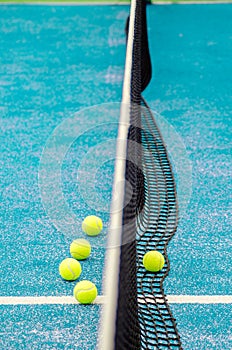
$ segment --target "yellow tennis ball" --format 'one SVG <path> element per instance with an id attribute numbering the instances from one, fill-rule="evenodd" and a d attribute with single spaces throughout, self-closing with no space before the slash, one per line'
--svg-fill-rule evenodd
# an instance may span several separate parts
<path id="1" fill-rule="evenodd" d="M 69 281 L 76 280 L 80 275 L 82 271 L 82 269 L 80 263 L 76 260 L 72 258 L 66 258 L 60 263 L 59 268 L 59 272 L 62 278 Z"/>
<path id="2" fill-rule="evenodd" d="M 86 280 L 85 280 L 78 282 L 75 287 L 73 293 L 76 300 L 82 304 L 91 304 L 96 298 L 98 294 L 97 288 L 96 288 L 95 284 L 90 281 Z"/>
<path id="3" fill-rule="evenodd" d="M 99 217 L 91 215 L 92 216 L 87 216 L 82 223 L 82 229 L 87 235 L 91 236 L 95 236 L 99 234 L 102 230 L 103 229 L 103 225 L 102 221 Z"/>
<path id="4" fill-rule="evenodd" d="M 70 253 L 72 257 L 78 260 L 83 260 L 89 257 L 89 256 L 91 252 L 91 246 L 89 242 L 87 240 L 83 239 L 77 239 L 73 241 L 70 246 Z"/>
<path id="5" fill-rule="evenodd" d="M 159 252 L 154 250 L 146 253 L 143 258 L 143 264 L 146 270 L 147 270 L 151 272 L 156 272 L 160 271 L 163 267 L 165 263 L 165 261 L 164 256 Z"/>

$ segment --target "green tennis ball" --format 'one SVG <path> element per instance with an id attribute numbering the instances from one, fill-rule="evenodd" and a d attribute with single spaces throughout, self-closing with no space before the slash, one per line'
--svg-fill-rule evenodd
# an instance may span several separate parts
<path id="1" fill-rule="evenodd" d="M 96 298 L 98 294 L 97 288 L 96 288 L 95 284 L 90 281 L 86 280 L 85 280 L 78 282 L 75 287 L 73 293 L 76 300 L 82 304 L 91 304 Z"/>
<path id="2" fill-rule="evenodd" d="M 69 281 L 76 280 L 80 275 L 82 271 L 82 269 L 80 263 L 76 260 L 72 258 L 66 258 L 60 263 L 59 268 L 59 272 L 62 278 Z"/>
<path id="3" fill-rule="evenodd" d="M 163 267 L 165 263 L 165 261 L 164 256 L 159 252 L 154 250 L 146 253 L 143 258 L 143 264 L 146 270 L 147 270 L 151 272 L 156 272 L 160 271 Z"/>
<path id="4" fill-rule="evenodd" d="M 83 239 L 77 239 L 73 241 L 70 246 L 70 253 L 72 257 L 78 260 L 83 260 L 89 257 L 89 256 L 91 252 L 91 246 L 89 242 L 87 240 Z"/>
<path id="5" fill-rule="evenodd" d="M 99 234 L 102 230 L 103 229 L 103 225 L 102 221 L 99 217 L 95 216 L 91 215 L 93 216 L 87 216 L 82 223 L 82 228 L 83 232 L 90 236 L 95 236 Z"/>

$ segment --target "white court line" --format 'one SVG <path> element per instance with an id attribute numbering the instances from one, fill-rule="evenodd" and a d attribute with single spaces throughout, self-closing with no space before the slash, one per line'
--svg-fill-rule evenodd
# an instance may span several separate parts
<path id="1" fill-rule="evenodd" d="M 74 297 L 70 296 L 34 296 L 36 297 L 31 296 L 23 297 L 15 297 L 11 296 L 9 297 L 0 297 L 0 305 L 51 305 L 58 304 L 62 305 L 69 304 L 78 304 Z M 95 304 L 103 304 L 105 300 L 106 299 L 102 296 L 98 296 L 95 301 Z"/>
<path id="2" fill-rule="evenodd" d="M 35 296 L 19 297 L 9 296 L 3 297 L 3 295 L 0 299 L 0 305 L 58 305 L 79 304 L 72 296 Z M 232 295 L 168 295 L 167 297 L 168 303 L 173 304 L 232 304 Z M 148 295 L 145 302 L 145 298 L 139 298 L 138 300 L 139 304 L 150 303 L 155 303 L 154 297 Z M 98 296 L 93 304 L 103 304 L 106 302 L 106 298 L 103 296 Z M 157 303 L 163 303 L 162 297 L 157 297 Z"/>
<path id="3" fill-rule="evenodd" d="M 105 5 L 108 6 L 123 5 L 127 5 L 127 7 L 130 3 L 130 0 L 126 0 L 121 2 L 119 1 L 90 1 L 81 1 L 77 2 L 73 2 L 71 1 L 63 2 L 41 1 L 30 2 L 24 1 L 21 2 L 15 1 L 0 2 L 0 5 L 22 5 L 37 6 L 35 5 L 44 6 L 90 6 L 94 5 L 101 6 Z"/>
<path id="4" fill-rule="evenodd" d="M 205 0 L 191 1 L 185 0 L 187 1 L 182 0 L 170 1 L 166 1 L 152 0 L 152 4 L 155 5 L 174 5 L 172 4 L 179 5 L 194 5 L 217 4 L 230 4 L 232 1 L 232 0 Z"/>
<path id="5" fill-rule="evenodd" d="M 0 6 L 3 5 L 29 5 L 29 6 L 33 5 L 33 6 L 37 5 L 42 6 L 40 5 L 47 6 L 90 6 L 95 5 L 102 6 L 106 5 L 107 6 L 124 5 L 128 5 L 130 4 L 130 0 L 118 1 L 91 1 L 91 0 L 87 2 L 88 1 L 71 2 L 73 1 L 62 2 L 44 1 L 46 2 L 37 1 L 33 2 L 21 1 L 23 2 L 11 1 L 10 0 L 5 2 L 0 2 Z M 175 4 L 182 5 L 188 5 L 199 4 L 197 5 L 203 4 L 201 5 L 208 4 L 228 4 L 232 3 L 232 0 L 217 0 L 187 1 L 182 0 L 172 1 L 152 0 L 152 4 L 155 5 L 171 5 Z"/>

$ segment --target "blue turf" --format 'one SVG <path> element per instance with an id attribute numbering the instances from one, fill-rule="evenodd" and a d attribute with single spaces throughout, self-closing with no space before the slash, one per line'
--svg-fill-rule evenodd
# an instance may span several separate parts
<path id="1" fill-rule="evenodd" d="M 3 322 L 1 324 L 4 334 L 1 330 L 1 343 L 0 348 L 12 350 L 14 349 L 53 350 L 62 350 L 60 349 L 71 350 L 77 349 L 86 350 L 95 349 L 97 331 L 98 327 L 97 316 L 99 312 L 99 305 L 79 306 L 80 305 L 70 306 L 51 305 L 49 306 L 28 306 L 0 307 Z M 88 334 L 85 327 L 89 327 Z"/>
<path id="2" fill-rule="evenodd" d="M 187 211 L 180 221 L 177 233 L 169 246 L 168 250 L 171 263 L 171 272 L 165 284 L 167 293 L 178 294 L 231 294 L 231 256 L 232 252 L 231 237 L 231 221 L 230 217 L 231 201 L 228 194 L 232 187 L 231 176 L 231 110 L 232 106 L 231 93 L 231 84 L 232 68 L 230 59 L 232 52 L 232 32 L 229 19 L 232 14 L 232 5 L 200 5 L 174 6 L 152 6 L 148 8 L 148 18 L 151 54 L 154 69 L 153 78 L 144 95 L 154 111 L 159 112 L 181 137 L 187 151 L 188 157 L 192 163 L 192 196 Z M 171 156 L 174 167 L 178 160 L 178 150 L 174 150 Z M 167 144 L 172 144 L 173 140 L 166 139 Z"/>
<path id="3" fill-rule="evenodd" d="M 99 306 L 95 305 L 83 307 L 77 305 L 73 306 L 28 306 L 0 307 L 2 318 L 2 327 L 5 331 L 1 335 L 1 349 L 47 349 L 51 350 L 56 349 L 64 349 L 69 350 L 78 349 L 87 350 L 95 348 L 97 330 L 96 315 L 99 311 Z M 183 346 L 185 350 L 196 350 L 200 349 L 207 350 L 230 350 L 232 345 L 231 330 L 231 324 L 228 320 L 228 316 L 231 312 L 231 305 L 184 305 L 172 305 L 171 307 L 177 318 L 177 321 L 182 333 Z M 89 337 L 84 336 L 85 326 L 92 324 L 91 329 L 92 333 Z"/>
<path id="4" fill-rule="evenodd" d="M 179 328 L 181 332 L 181 337 L 184 350 L 230 350 L 232 347 L 232 338 L 231 333 L 232 329 L 230 316 L 232 311 L 231 305 L 184 305 L 171 305 L 171 308 L 176 317 Z"/>
<path id="5" fill-rule="evenodd" d="M 47 140 L 57 126 L 82 108 L 113 101 L 118 103 L 121 98 L 122 83 L 125 49 L 124 26 L 129 7 L 108 7 L 72 6 L 0 6 L 0 54 L 1 58 L 0 73 L 0 101 L 1 132 L 4 137 L 1 147 L 0 159 L 1 195 L 0 213 L 1 223 L 1 255 L 0 259 L 1 281 L 1 296 L 11 296 L 72 295 L 75 282 L 70 283 L 61 280 L 58 274 L 58 267 L 61 260 L 69 255 L 70 237 L 56 230 L 43 207 L 38 185 L 38 175 L 40 159 Z M 8 307 L 1 306 L 1 314 L 0 349 L 94 349 L 96 343 L 99 312 L 99 306 L 81 307 L 74 306 Z M 62 170 L 64 196 L 79 219 L 89 214 L 95 214 L 78 194 L 77 187 L 77 169 L 81 159 L 89 149 L 109 138 L 116 142 L 118 114 L 112 114 L 112 124 L 108 125 L 109 115 L 106 114 L 107 125 L 104 126 L 104 115 L 97 116 L 92 125 L 93 129 L 100 121 L 103 125 L 94 131 L 90 130 L 76 139 L 64 160 Z M 101 295 L 102 274 L 105 254 L 104 243 L 100 246 L 91 238 L 93 249 L 89 260 L 81 263 L 83 270 L 81 278 L 95 281 Z M 96 179 L 96 190 L 103 194 L 106 202 L 110 203 L 113 177 L 113 163 L 110 159 L 106 164 L 102 162 L 97 170 Z M 98 213 L 103 218 L 105 229 L 99 240 L 105 237 L 109 213 Z"/>
<path id="6" fill-rule="evenodd" d="M 1 131 L 4 138 L 1 144 L 0 163 L 0 185 L 1 255 L 0 259 L 1 281 L 1 296 L 52 295 L 71 295 L 74 283 L 63 282 L 59 277 L 57 271 L 60 260 L 67 256 L 70 237 L 55 229 L 43 208 L 38 185 L 38 172 L 41 155 L 48 138 L 57 126 L 82 108 L 113 101 L 120 101 L 123 75 L 125 48 L 124 25 L 128 12 L 128 6 L 0 6 L 0 58 L 0 103 Z M 154 71 L 153 78 L 144 95 L 153 109 L 161 114 L 182 138 L 193 167 L 193 193 L 186 213 L 180 222 L 177 233 L 169 246 L 169 255 L 171 262 L 171 272 L 165 283 L 165 292 L 176 294 L 229 294 L 231 290 L 231 252 L 229 224 L 229 207 L 228 192 L 231 187 L 229 172 L 231 108 L 230 90 L 231 82 L 231 71 L 232 35 L 229 23 L 232 13 L 232 5 L 218 5 L 174 6 L 148 6 L 148 18 L 151 53 Z M 70 306 L 14 306 L 1 307 L 1 349 L 26 349 L 33 343 L 33 349 L 95 349 L 99 306 L 90 307 Z M 231 349 L 231 339 L 228 318 L 231 306 L 210 306 L 172 305 L 172 309 L 177 320 L 185 349 Z M 63 193 L 67 202 L 74 212 L 82 218 L 89 213 L 89 207 L 78 193 L 77 169 L 83 156 L 90 149 L 110 138 L 115 141 L 118 124 L 112 123 L 88 132 L 77 139 L 68 150 L 62 166 Z M 94 245 L 92 258 L 83 263 L 83 277 L 93 280 L 101 291 L 101 283 L 104 260 L 104 244 L 109 214 L 100 213 L 104 220 L 106 227 L 101 237 L 101 246 Z M 113 172 L 113 161 L 109 160 L 97 169 L 96 188 L 104 197 L 106 202 L 110 202 Z M 175 171 L 176 155 L 175 151 L 171 156 Z M 107 158 L 107 147 L 102 154 Z M 115 114 L 112 119 L 116 122 Z"/>
<path id="7" fill-rule="evenodd" d="M 111 7 L 109 12 L 106 7 L 76 6 L 0 6 L 1 23 L 0 52 L 1 60 L 0 71 L 1 89 L 1 131 L 4 137 L 1 147 L 0 161 L 1 169 L 1 195 L 0 216 L 2 221 L 1 232 L 1 290 L 1 295 L 56 295 L 70 293 L 70 285 L 62 282 L 57 275 L 57 269 L 60 261 L 67 256 L 70 238 L 55 229 L 45 212 L 38 187 L 38 172 L 41 155 L 49 136 L 61 122 L 82 108 L 112 101 L 120 102 L 125 51 L 124 24 L 128 11 L 127 7 Z M 90 148 L 108 138 L 116 139 L 117 131 L 117 124 L 108 124 L 89 131 L 79 137 L 69 150 L 63 164 L 63 179 L 64 195 L 78 217 L 83 218 L 89 214 L 95 214 L 77 194 L 77 170 L 80 160 Z M 104 257 L 104 249 L 93 249 L 94 269 L 90 260 L 86 262 L 82 277 L 88 277 L 96 282 L 100 290 Z M 113 162 L 101 165 L 97 173 L 97 191 L 104 191 L 105 199 L 110 203 L 113 173 Z M 109 213 L 98 213 L 107 225 Z M 99 123 L 96 116 L 93 127 Z M 118 122 L 118 115 L 116 120 L 112 118 L 112 122 Z M 104 26 L 101 25 L 104 17 Z"/>

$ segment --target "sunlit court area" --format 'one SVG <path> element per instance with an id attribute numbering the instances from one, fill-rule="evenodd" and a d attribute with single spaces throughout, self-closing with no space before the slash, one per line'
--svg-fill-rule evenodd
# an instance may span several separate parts
<path id="1" fill-rule="evenodd" d="M 116 1 L 0 1 L 0 236 L 0 350 L 157 350 L 232 350 L 231 188 L 232 63 L 232 1 L 151 1 L 146 0 Z"/>

